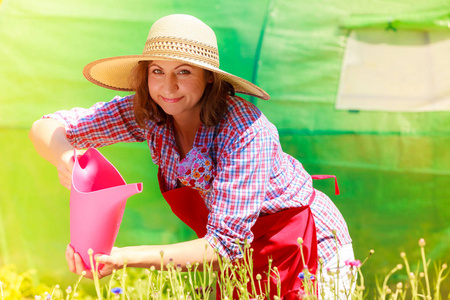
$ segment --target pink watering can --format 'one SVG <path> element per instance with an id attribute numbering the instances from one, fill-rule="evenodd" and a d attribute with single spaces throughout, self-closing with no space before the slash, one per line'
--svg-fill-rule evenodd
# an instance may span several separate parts
<path id="1" fill-rule="evenodd" d="M 123 178 L 114 166 L 96 149 L 90 148 L 80 157 L 74 156 L 74 166 L 72 176 L 72 184 L 70 198 L 70 231 L 71 245 L 82 258 L 87 269 L 91 269 L 88 251 L 89 248 L 93 249 L 94 254 L 105 254 L 109 255 L 113 246 L 119 230 L 127 199 L 134 194 L 142 192 L 142 183 L 126 184 Z"/>

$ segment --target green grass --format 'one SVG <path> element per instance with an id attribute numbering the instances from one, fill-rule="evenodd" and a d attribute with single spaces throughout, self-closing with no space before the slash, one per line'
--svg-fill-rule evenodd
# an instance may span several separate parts
<path id="1" fill-rule="evenodd" d="M 245 259 L 233 264 L 226 260 L 219 259 L 220 271 L 213 272 L 211 263 L 205 261 L 188 266 L 187 272 L 182 272 L 181 268 L 175 265 L 172 261 L 158 269 L 154 267 L 147 269 L 130 269 L 126 268 L 116 271 L 103 284 L 97 279 L 90 283 L 95 286 L 94 292 L 81 288 L 80 282 L 85 280 L 81 274 L 73 286 L 62 287 L 58 285 L 49 286 L 42 283 L 38 284 L 33 284 L 33 271 L 19 272 L 12 266 L 0 266 L 0 299 L 49 299 L 61 300 L 80 299 L 86 300 L 91 299 L 107 300 L 114 299 L 134 299 L 138 300 L 151 299 L 214 299 L 218 273 L 223 275 L 219 277 L 218 285 L 223 299 L 231 299 L 233 294 L 237 293 L 240 299 L 267 299 L 266 292 L 267 287 L 260 281 L 261 275 L 254 281 L 251 276 L 251 248 L 247 245 L 243 249 Z M 364 287 L 365 277 L 371 276 L 364 273 L 364 265 L 370 263 L 369 259 L 374 252 L 370 251 L 368 256 L 360 266 L 355 267 L 355 271 L 358 275 L 353 278 L 354 290 L 352 294 L 352 299 L 388 299 L 392 300 L 409 299 L 415 300 L 424 299 L 450 299 L 450 295 L 442 295 L 441 286 L 450 284 L 447 279 L 449 274 L 447 263 L 439 264 L 427 259 L 425 251 L 425 242 L 422 238 L 419 242 L 419 247 L 421 260 L 413 265 L 408 261 L 406 253 L 400 253 L 399 258 L 402 262 L 397 265 L 383 278 L 376 278 L 377 286 L 375 291 L 370 292 Z M 316 299 L 316 283 L 305 276 L 304 282 L 305 290 L 304 299 Z M 268 272 L 276 277 L 277 271 L 276 266 L 270 266 Z M 343 299 L 335 295 L 330 299 Z M 332 290 L 337 282 L 331 282 Z M 252 288 L 246 289 L 248 282 Z M 161 252 L 161 261 L 164 256 Z"/>

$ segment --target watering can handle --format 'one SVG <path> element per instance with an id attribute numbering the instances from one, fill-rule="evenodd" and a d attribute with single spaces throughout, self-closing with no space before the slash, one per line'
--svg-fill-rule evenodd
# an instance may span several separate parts
<path id="1" fill-rule="evenodd" d="M 86 151 L 85 150 L 81 150 L 81 153 L 78 153 L 78 151 L 75 147 L 73 151 L 72 161 L 75 163 L 78 159 L 79 157 L 83 156 Z"/>
<path id="2" fill-rule="evenodd" d="M 74 148 L 73 153 L 72 159 L 74 163 L 78 158 L 78 156 L 82 156 L 82 154 L 79 155 L 76 148 Z"/>

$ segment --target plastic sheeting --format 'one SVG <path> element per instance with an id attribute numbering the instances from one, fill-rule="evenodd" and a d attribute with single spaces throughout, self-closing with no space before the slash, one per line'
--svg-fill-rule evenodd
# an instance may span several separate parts
<path id="1" fill-rule="evenodd" d="M 311 174 L 336 174 L 343 194 L 333 198 L 348 222 L 357 258 L 363 259 L 371 248 L 377 253 L 365 267 L 368 287 L 375 274 L 385 274 L 399 262 L 398 252 L 407 251 L 413 260 L 418 257 L 417 240 L 423 236 L 427 241 L 427 250 L 433 260 L 448 260 L 450 233 L 449 221 L 450 177 L 450 112 L 409 113 L 340 111 L 334 109 L 343 55 L 349 28 L 386 20 L 416 20 L 414 24 L 442 24 L 448 17 L 449 1 L 432 0 L 416 1 L 393 0 L 389 2 L 346 0 L 330 2 L 325 0 L 305 1 L 270 0 L 264 1 L 145 1 L 141 0 L 109 1 L 3 0 L 0 4 L 0 141 L 3 156 L 0 165 L 0 264 L 14 263 L 23 269 L 35 268 L 44 279 L 60 283 L 67 279 L 71 284 L 76 277 L 68 273 L 64 257 L 65 246 L 69 241 L 69 192 L 59 185 L 55 169 L 37 156 L 27 138 L 27 132 L 33 121 L 45 113 L 77 106 L 88 106 L 97 101 L 107 101 L 118 93 L 92 85 L 80 74 L 83 66 L 93 60 L 109 56 L 141 53 L 151 22 L 170 13 L 192 13 L 211 26 L 217 33 L 222 69 L 253 81 L 265 89 L 273 98 L 267 102 L 252 99 L 278 127 L 285 151 L 298 158 Z M 173 216 L 158 191 L 156 169 L 144 144 L 120 144 L 100 150 L 114 164 L 128 182 L 144 182 L 144 192 L 129 199 L 117 241 L 118 246 L 175 242 L 192 238 L 192 232 Z M 317 181 L 317 187 L 332 196 L 334 185 Z"/>
<path id="2" fill-rule="evenodd" d="M 336 109 L 403 112 L 450 111 L 450 59 L 448 59 L 450 51 L 450 30 L 433 30 L 429 31 L 421 30 L 399 30 L 392 26 L 391 29 L 380 29 L 376 28 L 352 30 L 347 40 L 336 104 Z"/>

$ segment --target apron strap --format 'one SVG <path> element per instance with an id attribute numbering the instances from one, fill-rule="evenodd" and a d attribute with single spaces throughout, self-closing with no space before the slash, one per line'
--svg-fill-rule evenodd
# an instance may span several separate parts
<path id="1" fill-rule="evenodd" d="M 335 180 L 335 195 L 339 195 L 340 193 L 336 176 L 334 175 L 311 175 L 312 179 L 319 180 L 323 179 L 334 178 Z"/>

